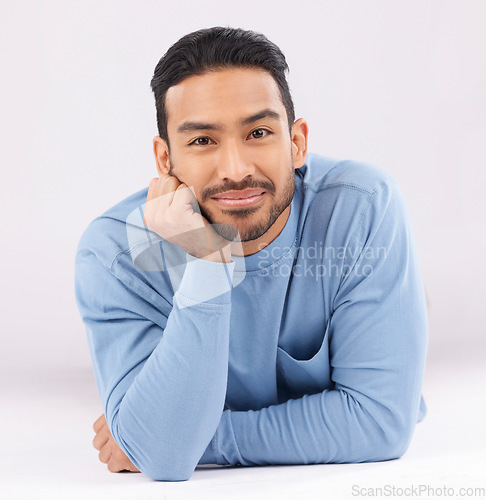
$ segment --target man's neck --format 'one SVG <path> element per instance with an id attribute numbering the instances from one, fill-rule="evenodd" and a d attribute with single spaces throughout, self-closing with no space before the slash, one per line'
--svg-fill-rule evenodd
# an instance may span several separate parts
<path id="1" fill-rule="evenodd" d="M 233 243 L 232 246 L 232 255 L 240 256 L 248 256 L 256 253 L 262 250 L 272 242 L 281 232 L 285 226 L 289 217 L 291 206 L 290 204 L 280 215 L 275 222 L 266 233 L 259 238 L 253 241 Z M 243 251 L 243 255 L 241 253 L 241 248 Z"/>

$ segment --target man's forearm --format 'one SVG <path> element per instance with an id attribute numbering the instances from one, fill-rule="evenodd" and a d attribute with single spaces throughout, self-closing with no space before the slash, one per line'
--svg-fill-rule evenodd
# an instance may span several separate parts
<path id="1" fill-rule="evenodd" d="M 168 310 L 146 301 L 139 284 L 126 281 L 124 275 L 102 265 L 96 254 L 89 251 L 78 252 L 76 263 L 76 297 L 86 327 L 96 380 L 108 426 L 114 439 L 133 464 L 149 477 L 161 480 L 183 480 L 189 478 L 207 447 L 220 421 L 226 394 L 233 263 L 225 264 L 189 257 L 182 280 L 173 298 L 173 306 Z"/>
<path id="2" fill-rule="evenodd" d="M 231 307 L 230 299 L 225 303 L 198 302 L 198 294 L 194 287 L 189 291 L 184 287 L 184 279 L 202 281 L 205 287 L 209 286 L 201 271 L 209 271 L 199 263 L 197 267 L 186 272 L 192 273 L 184 277 L 179 291 L 175 296 L 174 307 L 169 317 L 161 341 L 149 358 L 118 406 L 108 405 L 113 436 L 134 464 L 143 472 L 154 479 L 165 480 L 183 480 L 189 478 L 217 428 L 225 400 L 227 377 L 230 315 Z M 183 296 L 186 291 L 190 296 Z"/>
<path id="3" fill-rule="evenodd" d="M 367 397 L 355 398 L 347 391 L 327 390 L 322 393 L 305 396 L 259 410 L 239 411 L 224 410 L 215 440 L 217 444 L 216 463 L 235 465 L 303 464 L 324 463 L 351 463 L 386 460 L 397 458 L 403 454 L 409 443 L 415 423 L 415 410 L 403 415 L 399 412 L 387 411 L 376 402 L 366 401 Z"/>

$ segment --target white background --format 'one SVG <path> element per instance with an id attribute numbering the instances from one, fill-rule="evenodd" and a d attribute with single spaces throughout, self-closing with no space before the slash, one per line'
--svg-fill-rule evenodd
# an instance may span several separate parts
<path id="1" fill-rule="evenodd" d="M 185 34 L 200 28 L 221 25 L 261 31 L 283 50 L 290 68 L 289 79 L 297 118 L 304 117 L 310 125 L 309 150 L 328 156 L 368 161 L 388 171 L 400 183 L 411 213 L 428 300 L 430 325 L 429 355 L 424 394 L 428 402 L 430 423 L 439 407 L 444 415 L 455 415 L 443 430 L 449 437 L 458 424 L 470 432 L 465 458 L 475 464 L 484 459 L 485 437 L 476 414 L 485 409 L 482 365 L 485 353 L 486 241 L 484 218 L 486 211 L 486 2 L 479 1 L 244 1 L 82 1 L 1 2 L 0 6 L 0 116 L 1 166 L 0 200 L 2 212 L 1 255 L 0 376 L 8 411 L 2 411 L 2 429 L 16 428 L 26 440 L 10 440 L 10 477 L 22 478 L 22 461 L 38 462 L 41 442 L 46 452 L 46 485 L 50 484 L 48 470 L 58 470 L 63 456 L 53 444 L 62 442 L 52 421 L 55 414 L 70 422 L 86 423 L 86 433 L 73 424 L 63 440 L 76 433 L 84 438 L 72 446 L 87 447 L 92 436 L 89 427 L 101 411 L 94 383 L 84 327 L 75 304 L 73 279 L 75 250 L 81 234 L 91 220 L 122 199 L 145 187 L 156 174 L 151 141 L 157 133 L 154 101 L 149 84 L 156 64 L 171 44 Z M 102 481 L 139 481 L 141 475 L 112 475 L 95 462 L 94 450 L 71 449 L 71 453 L 81 454 L 80 466 L 90 459 L 87 476 L 96 471 Z M 436 448 L 441 439 L 436 435 L 430 443 L 436 458 L 455 448 Z M 55 398 L 65 386 L 63 402 Z"/>

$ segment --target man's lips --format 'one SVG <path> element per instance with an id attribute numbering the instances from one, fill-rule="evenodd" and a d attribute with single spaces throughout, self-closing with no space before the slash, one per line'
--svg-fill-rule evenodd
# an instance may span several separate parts
<path id="1" fill-rule="evenodd" d="M 264 190 L 260 189 L 248 189 L 244 190 L 239 190 L 237 191 L 233 190 L 229 191 L 213 196 L 213 198 L 220 199 L 243 199 L 248 198 L 259 195 L 265 192 Z"/>

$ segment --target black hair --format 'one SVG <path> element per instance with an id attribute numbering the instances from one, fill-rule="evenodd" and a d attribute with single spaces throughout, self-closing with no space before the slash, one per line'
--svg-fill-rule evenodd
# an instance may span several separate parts
<path id="1" fill-rule="evenodd" d="M 167 116 L 165 104 L 166 93 L 169 88 L 176 85 L 189 76 L 198 75 L 211 71 L 235 67 L 260 68 L 269 72 L 274 79 L 278 86 L 283 104 L 286 110 L 290 132 L 295 119 L 294 107 L 289 88 L 284 72 L 289 70 L 285 57 L 277 45 L 270 41 L 261 33 L 238 28 L 224 27 L 213 27 L 198 30 L 184 36 L 171 46 L 157 64 L 151 82 L 151 86 L 155 98 L 158 130 L 159 136 L 169 144 L 167 129 Z"/>

